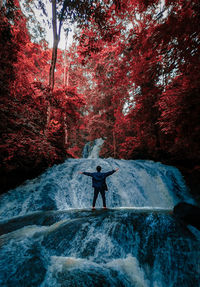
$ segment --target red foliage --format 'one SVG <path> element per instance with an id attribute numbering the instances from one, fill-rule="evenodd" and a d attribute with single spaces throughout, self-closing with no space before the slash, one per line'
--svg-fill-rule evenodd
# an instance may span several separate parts
<path id="1" fill-rule="evenodd" d="M 80 115 L 79 111 L 84 103 L 83 97 L 77 93 L 76 89 L 71 87 L 65 88 L 57 82 L 56 88 L 52 96 L 47 85 L 48 83 L 49 65 L 51 52 L 47 47 L 46 43 L 36 44 L 31 42 L 26 26 L 26 19 L 22 13 L 19 5 L 17 1 L 7 1 L 5 8 L 1 8 L 0 27 L 0 63 L 1 67 L 0 71 L 1 107 L 1 123 L 0 121 L 1 135 L 1 184 L 2 190 L 12 187 L 28 177 L 32 177 L 54 163 L 62 161 L 67 155 L 66 149 L 75 146 L 76 144 Z M 51 101 L 52 109 L 50 125 L 47 133 L 47 113 L 49 105 Z M 59 52 L 60 57 L 63 54 Z"/>
<path id="2" fill-rule="evenodd" d="M 90 106 L 87 118 L 87 127 L 90 139 L 104 136 L 106 140 L 102 153 L 105 156 L 113 156 L 129 158 L 152 158 L 160 160 L 168 158 L 179 161 L 192 161 L 197 162 L 200 158 L 198 144 L 200 140 L 199 125 L 199 45 L 199 10 L 198 1 L 165 1 L 165 5 L 159 9 L 158 1 L 128 1 L 115 1 L 112 7 L 107 10 L 107 22 L 104 30 L 99 31 L 99 26 L 94 22 L 81 34 L 79 51 L 81 60 L 89 71 L 91 66 L 95 73 L 91 74 L 95 83 L 93 92 L 87 102 Z M 108 30 L 110 37 L 103 37 Z M 124 114 L 124 104 L 126 108 L 126 114 Z"/>

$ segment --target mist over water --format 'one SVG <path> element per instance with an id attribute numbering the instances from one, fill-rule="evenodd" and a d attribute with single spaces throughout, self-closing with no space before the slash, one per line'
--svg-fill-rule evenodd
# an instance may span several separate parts
<path id="1" fill-rule="evenodd" d="M 173 206 L 180 201 L 194 202 L 187 193 L 187 189 L 181 174 L 176 168 L 151 161 L 139 160 L 119 160 L 98 158 L 98 154 L 103 141 L 99 138 L 94 145 L 85 146 L 82 159 L 69 159 L 64 163 L 50 168 L 38 178 L 32 180 L 0 197 L 0 228 L 1 232 L 0 241 L 0 286 L 136 286 L 159 286 L 163 287 L 176 286 L 184 287 L 199 286 L 200 270 L 200 238 L 198 230 L 193 231 L 186 226 L 177 221 L 171 213 Z M 101 165 L 103 172 L 118 168 L 120 170 L 107 178 L 108 191 L 106 195 L 108 210 L 103 210 L 101 197 L 97 198 L 96 211 L 91 210 L 93 191 L 91 185 L 91 178 L 80 174 L 79 171 L 85 171 L 94 172 L 97 165 Z"/>

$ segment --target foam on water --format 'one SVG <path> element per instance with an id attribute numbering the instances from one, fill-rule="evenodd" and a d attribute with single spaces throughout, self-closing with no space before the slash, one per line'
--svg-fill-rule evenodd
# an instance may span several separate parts
<path id="1" fill-rule="evenodd" d="M 180 226 L 165 209 L 161 214 L 158 210 L 113 209 L 106 211 L 98 210 L 94 213 L 88 210 L 50 213 L 52 217 L 57 216 L 57 221 L 49 226 L 39 226 L 36 221 L 41 222 L 43 215 L 46 222 L 46 214 L 40 214 L 41 219 L 36 216 L 35 225 L 27 226 L 0 236 L 1 247 L 0 251 L 1 263 L 1 271 L 0 282 L 1 286 L 8 286 L 14 281 L 16 286 L 29 286 L 30 281 L 26 281 L 27 275 L 31 282 L 35 282 L 35 286 L 123 286 L 127 287 L 138 286 L 158 286 L 167 287 L 171 284 L 182 287 L 189 287 L 188 282 L 197 282 L 199 274 L 196 268 L 200 254 L 199 243 L 189 230 Z M 187 284 L 179 283 L 179 278 L 183 273 Z M 23 217 L 14 218 L 17 226 Z M 168 283 L 166 281 L 169 275 L 171 276 Z M 6 227 L 11 223 L 6 221 Z M 177 263 L 182 267 L 177 269 Z"/>
<path id="2" fill-rule="evenodd" d="M 145 279 L 145 275 L 144 271 L 139 265 L 137 258 L 130 255 L 129 254 L 126 258 L 120 259 L 116 259 L 108 263 L 107 262 L 107 266 L 117 270 L 123 273 L 125 273 L 126 276 L 129 277 L 131 282 L 133 286 L 138 287 L 146 287 L 150 286 L 149 280 Z"/>
<path id="3" fill-rule="evenodd" d="M 129 255 L 125 258 L 121 259 L 115 259 L 105 264 L 98 264 L 88 260 L 80 258 L 69 257 L 57 256 L 52 256 L 50 261 L 46 278 L 41 286 L 54 286 L 59 284 L 60 273 L 64 277 L 69 275 L 70 271 L 72 273 L 76 270 L 80 271 L 76 273 L 82 274 L 85 273 L 89 270 L 95 274 L 99 272 L 103 272 L 105 270 L 109 270 L 106 275 L 110 277 L 110 281 L 113 282 L 115 278 L 111 278 L 112 271 L 121 274 L 121 278 L 122 277 L 128 278 L 127 282 L 133 286 L 138 287 L 146 287 L 150 286 L 149 280 L 145 279 L 145 274 L 139 264 L 136 258 Z M 78 284 L 80 278 L 76 277 Z M 81 287 L 84 285 L 80 283 Z M 86 282 L 85 286 L 88 286 Z M 54 282 L 54 285 L 51 284 Z"/>

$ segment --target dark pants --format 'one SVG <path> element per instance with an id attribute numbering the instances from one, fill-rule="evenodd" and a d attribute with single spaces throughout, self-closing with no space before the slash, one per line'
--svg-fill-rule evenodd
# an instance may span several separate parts
<path id="1" fill-rule="evenodd" d="M 94 191 L 93 203 L 93 207 L 95 207 L 95 205 L 99 192 L 101 193 L 103 203 L 103 207 L 106 207 L 105 191 L 104 189 L 103 189 L 95 188 Z"/>

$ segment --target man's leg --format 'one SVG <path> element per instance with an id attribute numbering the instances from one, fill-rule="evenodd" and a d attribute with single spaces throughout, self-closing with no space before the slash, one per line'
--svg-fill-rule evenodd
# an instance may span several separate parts
<path id="1" fill-rule="evenodd" d="M 93 203 L 93 207 L 94 209 L 95 205 L 98 195 L 99 191 L 98 189 L 94 189 Z"/>
<path id="2" fill-rule="evenodd" d="M 100 190 L 100 191 L 102 198 L 103 203 L 103 207 L 106 208 L 106 201 L 105 194 L 105 190 Z"/>

